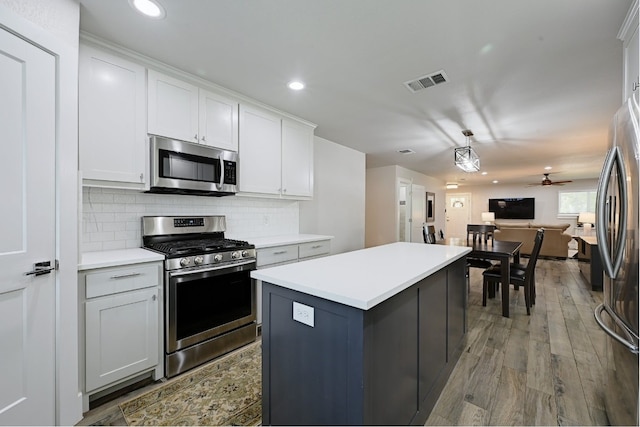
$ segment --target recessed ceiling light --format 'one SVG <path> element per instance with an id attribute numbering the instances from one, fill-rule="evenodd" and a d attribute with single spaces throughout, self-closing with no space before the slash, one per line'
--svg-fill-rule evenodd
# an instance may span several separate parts
<path id="1" fill-rule="evenodd" d="M 146 16 L 156 19 L 163 19 L 166 15 L 164 8 L 155 0 L 129 0 L 130 5 L 137 11 Z"/>
<path id="2" fill-rule="evenodd" d="M 480 174 L 482 175 L 486 175 L 489 173 L 485 171 Z"/>
<path id="3" fill-rule="evenodd" d="M 550 170 L 553 168 L 551 166 L 547 166 L 543 168 L 546 170 Z"/>
<path id="4" fill-rule="evenodd" d="M 496 184 L 500 181 L 497 180 L 493 180 L 492 183 Z"/>
<path id="5" fill-rule="evenodd" d="M 293 90 L 302 90 L 305 86 L 302 82 L 298 81 L 292 81 L 288 83 L 288 87 Z"/>

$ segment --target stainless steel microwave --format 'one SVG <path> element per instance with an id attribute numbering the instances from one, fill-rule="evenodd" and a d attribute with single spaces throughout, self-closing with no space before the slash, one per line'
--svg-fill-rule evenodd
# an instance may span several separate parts
<path id="1" fill-rule="evenodd" d="M 232 195 L 237 192 L 237 178 L 238 156 L 236 152 L 224 150 L 199 144 L 155 136 L 150 136 L 150 170 L 151 180 L 149 193 L 170 193 L 212 196 L 221 196 Z"/>

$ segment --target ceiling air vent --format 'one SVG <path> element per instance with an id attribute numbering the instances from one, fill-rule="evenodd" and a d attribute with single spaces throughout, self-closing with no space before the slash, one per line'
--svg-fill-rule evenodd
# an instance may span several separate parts
<path id="1" fill-rule="evenodd" d="M 411 92 L 415 93 L 426 88 L 447 82 L 448 78 L 443 70 L 427 75 L 409 81 L 403 83 Z"/>
<path id="2" fill-rule="evenodd" d="M 412 154 L 416 152 L 411 149 L 400 149 L 402 150 L 397 150 L 398 153 L 403 154 Z"/>

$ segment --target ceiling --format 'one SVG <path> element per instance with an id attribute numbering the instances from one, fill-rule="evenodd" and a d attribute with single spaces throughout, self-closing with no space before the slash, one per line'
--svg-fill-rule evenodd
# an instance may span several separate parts
<path id="1" fill-rule="evenodd" d="M 545 166 L 551 166 L 551 180 L 597 178 L 605 155 L 609 122 L 622 100 L 622 42 L 616 37 L 632 0 L 167 0 L 158 0 L 167 12 L 162 20 L 147 19 L 133 10 L 127 0 L 81 0 L 80 30 L 163 62 L 317 124 L 315 135 L 365 153 L 368 167 L 398 165 L 449 182 L 467 184 L 541 182 Z M 467 144 L 461 130 L 470 129 L 475 134 L 469 141 L 480 157 L 483 174 L 462 172 L 453 165 L 453 149 Z M 442 70 L 449 81 L 414 93 L 403 83 Z M 303 91 L 292 91 L 285 85 L 294 78 L 306 82 Z M 399 154 L 403 149 L 413 150 L 414 154 Z"/>

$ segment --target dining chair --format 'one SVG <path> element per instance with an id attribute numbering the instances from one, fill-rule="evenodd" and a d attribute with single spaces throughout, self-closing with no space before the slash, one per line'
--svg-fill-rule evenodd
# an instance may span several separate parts
<path id="1" fill-rule="evenodd" d="M 435 244 L 436 242 L 435 231 L 435 227 L 432 225 L 423 225 L 423 234 L 424 242 L 428 244 Z"/>
<path id="2" fill-rule="evenodd" d="M 525 295 L 525 303 L 528 316 L 530 314 L 530 308 L 535 302 L 535 282 L 533 278 L 535 272 L 535 268 L 542 244 L 544 236 L 544 229 L 537 229 L 533 249 L 525 269 L 515 268 L 510 268 L 510 283 L 502 286 L 509 286 L 509 284 L 523 286 Z M 501 282 L 501 270 L 499 264 L 486 269 L 483 273 L 483 306 L 486 306 L 488 287 L 493 286 Z"/>
<path id="3" fill-rule="evenodd" d="M 495 230 L 495 226 L 482 224 L 483 225 L 467 224 L 467 245 L 480 241 L 484 241 L 485 244 L 490 241 L 493 242 L 493 231 Z M 491 267 L 494 265 L 491 261 L 484 259 L 467 257 L 467 266 L 469 267 L 486 269 Z"/>

